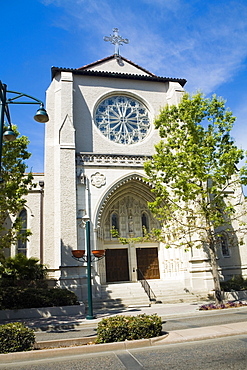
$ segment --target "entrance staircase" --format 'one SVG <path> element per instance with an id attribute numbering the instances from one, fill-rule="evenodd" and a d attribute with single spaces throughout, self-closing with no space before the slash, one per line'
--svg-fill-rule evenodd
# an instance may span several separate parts
<path id="1" fill-rule="evenodd" d="M 208 298 L 206 292 L 201 294 L 190 291 L 184 287 L 182 283 L 178 281 L 170 281 L 152 280 L 148 280 L 149 285 L 154 292 L 156 296 L 156 302 L 160 301 L 163 303 L 179 303 L 188 302 L 195 303 L 201 300 L 205 300 Z"/>
<path id="2" fill-rule="evenodd" d="M 101 298 L 95 299 L 93 304 L 95 308 L 122 308 L 127 307 L 131 305 L 150 305 L 149 299 L 147 295 L 142 287 L 140 282 L 125 282 L 123 283 L 111 283 L 101 286 Z"/>
<path id="3" fill-rule="evenodd" d="M 182 283 L 175 281 L 171 282 L 163 281 L 158 279 L 148 280 L 150 287 L 155 295 L 155 300 L 150 300 L 143 288 L 140 282 L 131 282 L 111 283 L 101 286 L 101 297 L 93 300 L 94 308 L 102 308 L 115 309 L 133 306 L 146 306 L 157 303 L 165 303 L 198 302 L 203 299 L 203 300 L 207 299 L 207 294 L 202 295 L 194 294 L 185 289 Z"/>

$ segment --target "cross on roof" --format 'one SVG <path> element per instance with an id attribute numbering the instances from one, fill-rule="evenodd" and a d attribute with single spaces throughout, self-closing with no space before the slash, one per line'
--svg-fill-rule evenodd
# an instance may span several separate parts
<path id="1" fill-rule="evenodd" d="M 115 45 L 115 50 L 114 55 L 120 56 L 119 55 L 119 46 L 122 45 L 124 44 L 122 43 L 128 44 L 129 42 L 129 40 L 127 39 L 123 39 L 118 33 L 118 28 L 114 28 L 113 31 L 113 35 L 107 36 L 104 37 L 104 41 L 108 41 Z"/>

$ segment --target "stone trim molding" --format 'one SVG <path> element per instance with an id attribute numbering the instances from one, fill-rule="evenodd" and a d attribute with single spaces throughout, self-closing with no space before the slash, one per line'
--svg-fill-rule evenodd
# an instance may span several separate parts
<path id="1" fill-rule="evenodd" d="M 77 165 L 98 166 L 125 166 L 143 167 L 143 164 L 148 160 L 152 158 L 151 156 L 137 155 L 116 155 L 106 154 L 84 153 L 78 153 L 77 156 Z"/>

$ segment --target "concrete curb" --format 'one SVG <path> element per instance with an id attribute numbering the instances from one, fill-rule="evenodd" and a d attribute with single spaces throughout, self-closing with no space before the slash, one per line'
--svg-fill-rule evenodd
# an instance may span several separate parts
<path id="1" fill-rule="evenodd" d="M 47 349 L 65 347 L 63 348 L 74 346 L 80 346 L 84 345 L 91 344 L 96 340 L 97 336 L 96 335 L 94 336 L 84 337 L 80 338 L 66 339 L 55 340 L 43 341 L 35 342 L 34 349 Z M 147 339 L 143 339 L 139 340 L 139 342 L 151 341 L 152 344 L 156 342 L 160 341 L 164 339 L 168 336 L 168 333 L 158 337 Z M 126 341 L 122 343 L 125 343 L 128 347 L 131 343 L 135 343 L 138 342 L 137 340 L 135 341 Z M 123 342 L 119 342 L 117 343 L 121 343 Z"/>
<path id="2" fill-rule="evenodd" d="M 61 339 L 55 340 L 41 341 L 35 342 L 34 347 L 35 351 L 37 349 L 47 349 L 63 347 L 78 346 L 86 345 L 87 344 L 95 341 L 97 337 L 96 334 L 95 336 L 85 337 L 69 339 Z"/>
<path id="3" fill-rule="evenodd" d="M 24 352 L 19 352 L 4 354 L 0 354 L 0 364 L 8 363 L 13 362 L 19 362 L 29 360 L 34 360 L 52 358 L 60 357 L 70 355 L 76 355 L 92 353 L 103 352 L 118 350 L 124 350 L 136 348 L 147 347 L 151 346 L 160 341 L 165 339 L 169 334 L 165 334 L 164 336 L 154 338 L 131 341 L 118 342 L 110 343 L 99 344 L 78 346 L 74 347 L 66 347 L 50 349 L 39 350 L 35 350 Z"/>
<path id="4" fill-rule="evenodd" d="M 75 347 L 66 347 L 31 351 L 27 352 L 20 352 L 4 354 L 0 354 L 0 362 L 1 364 L 13 362 L 17 362 L 42 359 L 53 358 L 71 355 L 76 355 L 110 351 L 127 350 L 131 349 L 176 343 L 180 343 L 190 341 L 195 341 L 215 338 L 229 336 L 247 334 L 247 322 L 240 322 L 238 323 L 232 323 L 225 325 L 212 326 L 208 327 L 178 330 L 162 336 L 154 338 L 120 342 L 102 344 L 77 346 Z M 86 339 L 89 340 L 90 336 Z"/>
<path id="5" fill-rule="evenodd" d="M 232 323 L 215 326 L 192 328 L 187 329 L 179 330 L 169 333 L 169 336 L 166 341 L 162 339 L 158 344 L 179 343 L 190 341 L 198 341 L 208 339 L 224 337 L 228 336 L 241 335 L 247 334 L 247 322 L 238 322 L 236 323 Z"/>

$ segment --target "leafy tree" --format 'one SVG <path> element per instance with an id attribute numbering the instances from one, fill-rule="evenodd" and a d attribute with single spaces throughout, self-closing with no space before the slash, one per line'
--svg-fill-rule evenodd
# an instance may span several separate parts
<path id="1" fill-rule="evenodd" d="M 225 108 L 224 100 L 215 96 L 206 99 L 200 92 L 192 97 L 185 93 L 178 106 L 166 106 L 155 121 L 155 126 L 158 130 L 162 139 L 155 147 L 156 151 L 151 160 L 145 163 L 145 171 L 147 175 L 147 181 L 152 184 L 156 200 L 148 204 L 151 210 L 164 226 L 159 232 L 160 239 L 166 242 L 167 247 L 176 246 L 182 246 L 186 249 L 194 247 L 203 247 L 209 258 L 211 264 L 216 300 L 217 304 L 222 302 L 217 260 L 217 248 L 220 244 L 222 236 L 227 234 L 230 243 L 237 242 L 237 232 L 244 233 L 245 227 L 242 221 L 245 211 L 241 184 L 247 184 L 247 169 L 245 164 L 238 172 L 237 166 L 244 157 L 244 152 L 236 146 L 230 134 L 235 118 L 229 110 Z"/>
<path id="2" fill-rule="evenodd" d="M 14 126 L 14 130 L 17 136 L 16 140 L 11 142 L 7 141 L 3 142 L 2 163 L 1 175 L 4 181 L 0 183 L 0 249 L 7 247 L 16 242 L 18 238 L 25 239 L 30 233 L 28 230 L 20 235 L 19 233 L 21 229 L 22 225 L 20 218 L 16 218 L 11 228 L 8 228 L 7 221 L 10 214 L 16 217 L 26 203 L 24 196 L 28 193 L 28 189 L 32 187 L 32 181 L 33 177 L 31 173 L 25 174 L 27 166 L 24 161 L 28 159 L 31 155 L 27 150 L 28 140 L 25 136 L 18 136 L 19 134 L 16 128 Z"/>

